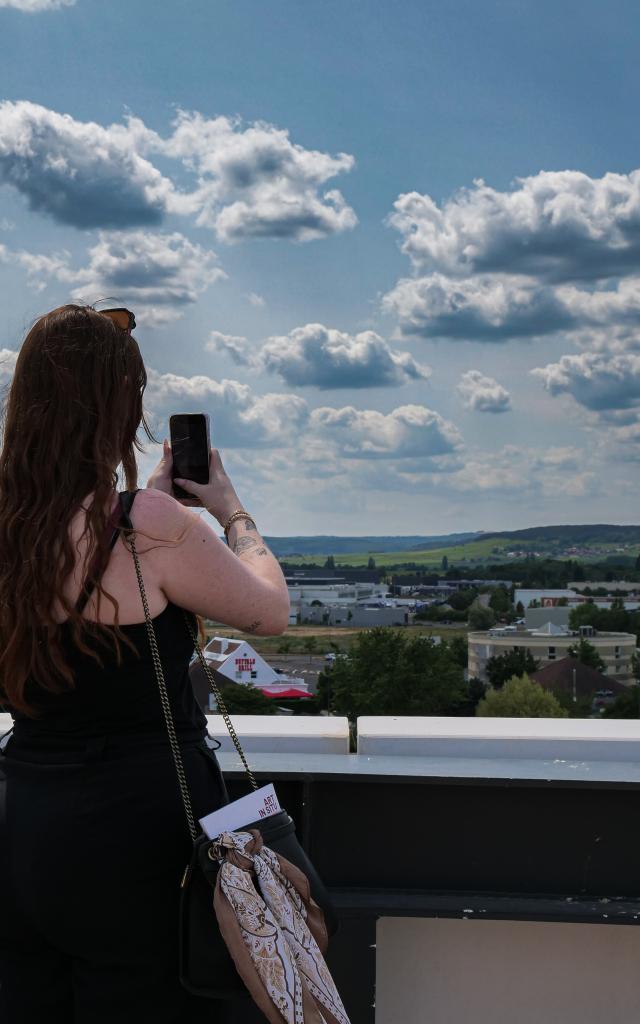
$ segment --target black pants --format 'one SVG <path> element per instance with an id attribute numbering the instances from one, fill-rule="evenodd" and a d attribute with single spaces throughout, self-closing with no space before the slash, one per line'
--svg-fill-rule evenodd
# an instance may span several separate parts
<path id="1" fill-rule="evenodd" d="M 6 819 L 0 845 L 0 1024 L 188 1024 L 193 1021 L 220 1024 L 228 1019 L 226 1006 L 189 995 L 179 983 L 177 946 L 179 887 L 191 844 L 167 738 L 146 744 L 100 740 L 87 743 L 82 751 L 35 752 L 23 749 L 11 738 L 0 761 L 7 778 Z M 196 819 L 226 803 L 226 791 L 214 752 L 203 742 L 182 745 L 183 756 Z"/>

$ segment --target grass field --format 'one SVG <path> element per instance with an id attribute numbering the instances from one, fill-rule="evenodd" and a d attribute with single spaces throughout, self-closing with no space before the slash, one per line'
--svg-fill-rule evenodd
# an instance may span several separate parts
<path id="1" fill-rule="evenodd" d="M 506 549 L 530 550 L 547 553 L 549 557 L 554 557 L 553 546 L 537 541 L 515 541 L 507 539 L 492 538 L 471 541 L 465 544 L 417 551 L 401 551 L 377 553 L 373 551 L 367 553 L 334 555 L 336 563 L 352 567 L 366 567 L 369 556 L 373 557 L 378 568 L 394 565 L 412 563 L 424 569 L 440 569 L 443 556 L 447 557 L 449 564 L 458 566 L 485 563 L 489 561 L 506 561 L 507 557 L 505 553 Z M 282 560 L 292 565 L 323 564 L 331 552 L 325 554 L 283 557 Z M 592 556 L 580 556 L 579 561 L 587 563 L 603 560 L 600 553 Z M 610 544 L 601 544 L 602 551 L 613 553 L 618 545 Z M 640 551 L 640 545 L 627 550 L 625 554 L 635 558 Z"/>
<path id="2" fill-rule="evenodd" d="M 282 637 L 258 637 L 248 634 L 244 634 L 239 631 L 223 625 L 207 628 L 208 638 L 216 635 L 232 638 L 246 639 L 257 652 L 264 655 L 278 653 L 284 639 L 292 644 L 290 653 L 304 652 L 304 640 L 309 637 L 315 637 L 317 642 L 316 653 L 322 654 L 331 649 L 330 643 L 336 643 L 341 650 L 347 650 L 356 635 L 366 630 L 346 627 L 342 628 L 310 625 L 306 626 L 290 626 Z M 408 636 L 423 635 L 439 635 L 445 638 L 467 635 L 467 629 L 462 625 L 448 626 L 419 624 L 414 626 L 398 627 L 406 631 Z M 397 627 L 384 627 L 392 629 Z"/>
<path id="3" fill-rule="evenodd" d="M 483 561 L 494 556 L 504 558 L 504 552 L 513 542 L 493 540 L 471 541 L 467 544 L 460 544 L 445 548 L 435 548 L 419 551 L 389 551 L 352 555 L 334 555 L 336 561 L 343 565 L 367 565 L 370 554 L 375 558 L 377 566 L 394 565 L 400 562 L 415 562 L 426 567 L 440 568 L 443 554 L 457 565 L 461 562 Z M 282 558 L 293 564 L 305 565 L 309 563 L 323 564 L 332 552 L 328 552 L 327 555 L 306 555 L 299 557 Z M 530 541 L 522 544 L 522 549 L 537 549 Z"/>

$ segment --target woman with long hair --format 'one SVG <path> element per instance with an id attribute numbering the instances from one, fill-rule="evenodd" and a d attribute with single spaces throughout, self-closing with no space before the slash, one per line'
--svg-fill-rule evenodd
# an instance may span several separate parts
<path id="1" fill-rule="evenodd" d="M 129 514 L 196 817 L 201 817 L 227 801 L 224 783 L 187 675 L 193 644 L 183 611 L 191 612 L 193 628 L 204 617 L 259 634 L 282 634 L 288 623 L 289 598 L 281 569 L 239 501 L 215 448 L 211 450 L 209 484 L 180 483 L 194 497 L 180 501 L 172 497 L 171 450 L 165 441 L 162 460 L 139 491 L 135 452 L 139 425 L 155 441 L 142 412 L 147 372 L 132 333 L 133 315 L 125 310 L 100 311 L 70 303 L 37 319 L 21 346 L 3 410 L 0 462 L 0 703 L 15 723 L 0 758 L 7 793 L 0 814 L 0 1024 L 175 1024 L 224 1021 L 225 1009 L 187 994 L 178 981 L 178 886 L 192 847 L 167 736 L 131 547 L 122 527 L 117 468 L 122 465 L 127 490 L 136 494 Z M 227 546 L 188 504 L 206 508 L 227 531 Z"/>

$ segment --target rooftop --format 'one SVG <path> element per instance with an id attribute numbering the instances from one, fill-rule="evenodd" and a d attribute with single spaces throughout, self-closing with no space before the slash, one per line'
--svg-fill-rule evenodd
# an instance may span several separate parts
<path id="1" fill-rule="evenodd" d="M 530 678 L 544 687 L 556 691 L 560 690 L 572 694 L 575 681 L 576 695 L 581 696 L 589 696 L 599 689 L 608 689 L 614 694 L 628 692 L 628 687 L 616 681 L 612 676 L 608 676 L 584 664 L 575 658 L 565 657 L 551 663 L 535 672 L 530 674 Z"/>
<path id="2" fill-rule="evenodd" d="M 365 717 L 358 720 L 358 752 L 349 754 L 348 722 L 343 718 L 231 716 L 259 781 L 274 781 L 281 802 L 294 818 L 300 839 L 329 889 L 342 924 L 330 947 L 329 964 L 353 1024 L 462 1024 L 472 1020 L 477 1024 L 627 1024 L 636 1018 L 640 994 L 637 966 L 640 949 L 640 914 L 638 797 L 640 793 L 640 720 L 417 718 Z M 243 770 L 235 750 L 222 749 L 218 755 L 233 799 L 247 791 Z M 225 729 L 220 716 L 208 716 L 209 734 L 222 738 Z M 234 1021 L 250 1024 L 260 1019 L 243 1006 Z M 0 734 L 11 725 L 9 716 L 0 716 Z"/>

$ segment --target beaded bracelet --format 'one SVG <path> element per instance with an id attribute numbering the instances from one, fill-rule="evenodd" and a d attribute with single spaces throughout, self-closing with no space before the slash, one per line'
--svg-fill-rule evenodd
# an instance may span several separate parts
<path id="1" fill-rule="evenodd" d="M 245 518 L 251 521 L 255 527 L 255 522 L 250 514 L 243 510 L 239 509 L 234 511 L 227 521 L 226 525 L 223 528 L 225 537 L 228 542 L 228 532 L 231 525 L 237 520 L 241 518 Z"/>

